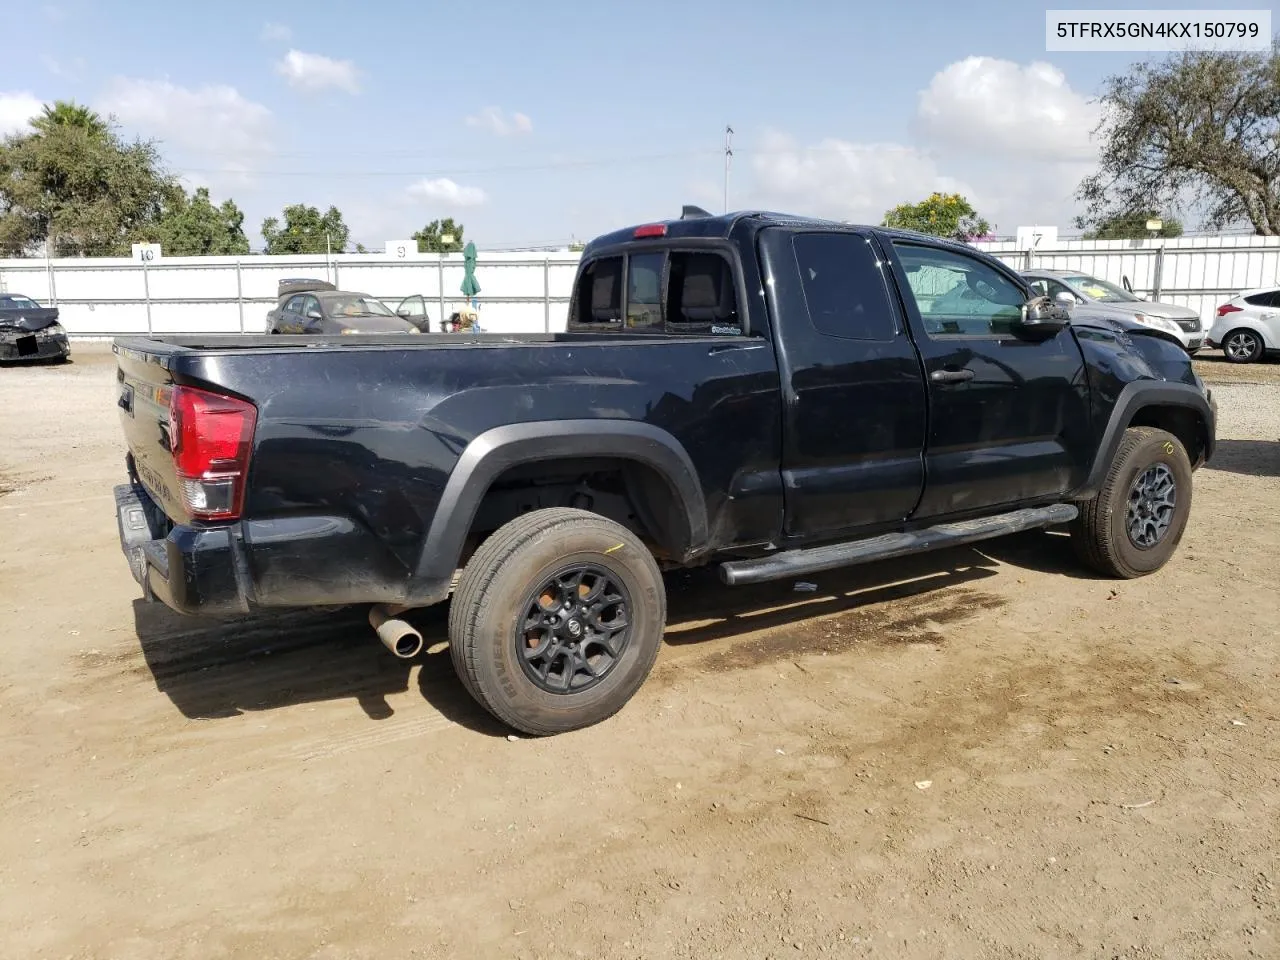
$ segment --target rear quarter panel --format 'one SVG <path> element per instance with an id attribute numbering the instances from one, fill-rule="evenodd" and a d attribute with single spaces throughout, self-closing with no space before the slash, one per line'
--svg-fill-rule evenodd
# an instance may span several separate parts
<path id="1" fill-rule="evenodd" d="M 180 360 L 174 375 L 197 384 L 214 384 L 254 400 L 259 411 L 244 518 L 249 519 L 341 515 L 370 530 L 404 568 L 413 569 L 450 473 L 468 444 L 488 429 L 512 423 L 587 419 L 643 421 L 669 432 L 681 443 L 695 466 L 707 506 L 712 541 L 725 544 L 754 533 L 742 528 L 754 488 L 748 477 L 776 470 L 780 438 L 778 376 L 771 343 L 765 338 L 601 339 L 590 341 L 508 345 L 260 350 L 223 354 L 192 354 Z M 758 513 L 777 520 L 777 502 Z M 761 489 L 763 499 L 778 491 Z"/>

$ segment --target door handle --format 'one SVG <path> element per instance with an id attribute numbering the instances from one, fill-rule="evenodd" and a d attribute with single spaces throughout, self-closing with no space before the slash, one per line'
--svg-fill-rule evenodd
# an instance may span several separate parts
<path id="1" fill-rule="evenodd" d="M 938 369 L 931 372 L 930 378 L 933 382 L 940 383 L 955 383 L 968 381 L 973 379 L 975 375 L 973 370 L 967 369 L 951 370 L 947 369 Z"/>

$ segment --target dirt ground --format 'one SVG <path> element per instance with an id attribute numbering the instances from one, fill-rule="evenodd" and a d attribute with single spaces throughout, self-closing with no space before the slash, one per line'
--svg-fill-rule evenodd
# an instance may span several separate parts
<path id="1" fill-rule="evenodd" d="M 79 346 L 72 366 L 0 371 L 0 957 L 214 960 L 218 958 L 587 957 L 1223 958 L 1280 956 L 1280 710 L 1276 570 L 1280 562 L 1280 366 L 1198 362 L 1220 399 L 1219 457 L 1197 476 L 1191 525 L 1175 560 L 1159 575 L 1126 584 L 1094 579 L 1077 568 L 1063 536 L 1045 532 L 817 578 L 817 593 L 796 593 L 790 583 L 732 593 L 706 573 L 671 577 L 671 627 L 655 674 L 620 716 L 584 732 L 544 740 L 512 739 L 467 699 L 442 652 L 405 665 L 382 650 L 358 612 L 300 614 L 226 624 L 187 620 L 142 603 L 118 547 L 109 488 L 123 477 L 111 358 L 99 347 Z M 420 615 L 429 643 L 444 639 L 443 611 Z"/>

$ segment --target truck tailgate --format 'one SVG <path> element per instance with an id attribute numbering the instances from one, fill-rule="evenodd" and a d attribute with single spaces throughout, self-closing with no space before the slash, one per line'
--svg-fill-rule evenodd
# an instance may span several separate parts
<path id="1" fill-rule="evenodd" d="M 118 412 L 137 479 L 171 520 L 179 522 L 185 519 L 185 510 L 171 450 L 169 409 L 173 380 L 163 361 L 163 354 L 117 348 Z"/>

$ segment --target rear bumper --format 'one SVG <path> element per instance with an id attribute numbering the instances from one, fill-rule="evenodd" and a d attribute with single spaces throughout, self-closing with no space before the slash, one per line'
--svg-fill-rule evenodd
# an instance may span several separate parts
<path id="1" fill-rule="evenodd" d="M 133 575 L 148 600 L 158 600 L 181 614 L 218 617 L 242 614 L 258 608 L 292 608 L 373 603 L 404 603 L 412 596 L 415 606 L 438 602 L 448 597 L 450 582 L 416 585 L 407 570 L 369 530 L 342 517 L 306 516 L 201 527 L 171 524 L 140 483 L 127 483 L 114 487 L 119 539 Z"/>
<path id="2" fill-rule="evenodd" d="M 122 484 L 114 488 L 120 542 L 135 580 L 141 585 L 146 599 L 159 600 L 181 614 L 218 616 L 247 612 L 250 608 L 249 588 L 237 571 L 246 572 L 242 556 L 237 553 L 230 527 L 199 529 L 174 525 L 165 533 L 160 533 L 165 524 L 158 509 L 142 487 L 132 484 Z"/>

